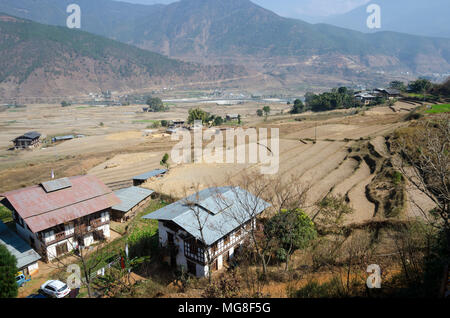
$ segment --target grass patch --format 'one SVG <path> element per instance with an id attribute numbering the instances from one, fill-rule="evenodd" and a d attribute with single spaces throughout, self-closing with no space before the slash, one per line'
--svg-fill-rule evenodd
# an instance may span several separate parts
<path id="1" fill-rule="evenodd" d="M 432 114 L 445 113 L 450 112 L 450 104 L 443 104 L 441 105 L 433 105 L 431 109 L 426 110 L 426 113 Z"/>
<path id="2" fill-rule="evenodd" d="M 0 205 L 0 220 L 4 223 L 8 223 L 13 221 L 12 215 L 11 211 L 7 209 L 7 208 L 2 205 Z"/>

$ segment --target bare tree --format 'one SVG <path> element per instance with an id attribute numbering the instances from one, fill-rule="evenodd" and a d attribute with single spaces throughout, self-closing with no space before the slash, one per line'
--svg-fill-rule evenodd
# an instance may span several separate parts
<path id="1" fill-rule="evenodd" d="M 203 209 L 199 204 L 200 199 L 199 194 L 200 189 L 199 184 L 195 185 L 196 193 L 193 195 L 184 199 L 184 204 L 188 206 L 194 217 L 196 223 L 191 226 L 199 233 L 199 237 L 194 237 L 193 240 L 197 240 L 199 241 L 205 257 L 208 270 L 208 279 L 211 284 L 212 277 L 212 267 L 214 260 L 214 253 L 213 249 L 209 246 L 206 240 L 205 234 L 207 230 L 217 230 L 216 226 L 212 227 L 208 222 L 210 217 L 209 213 L 205 213 Z M 184 193 L 187 193 L 186 188 Z"/>
<path id="2" fill-rule="evenodd" d="M 412 132 L 400 134 L 393 144 L 400 150 L 401 158 L 399 168 L 405 177 L 411 184 L 435 203 L 436 208 L 431 211 L 422 211 L 424 215 L 431 225 L 439 229 L 444 230 L 447 238 L 447 247 L 450 251 L 450 160 L 449 156 L 450 136 L 450 116 L 447 114 L 417 123 L 417 126 L 413 128 Z"/>

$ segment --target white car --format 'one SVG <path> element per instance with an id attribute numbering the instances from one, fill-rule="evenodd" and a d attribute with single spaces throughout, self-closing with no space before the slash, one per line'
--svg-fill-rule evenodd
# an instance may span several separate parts
<path id="1" fill-rule="evenodd" d="M 52 297 L 58 298 L 62 298 L 69 294 L 71 290 L 69 289 L 67 285 L 62 282 L 58 280 L 48 280 L 50 281 L 46 281 L 42 286 L 41 284 L 41 290 L 46 294 Z"/>

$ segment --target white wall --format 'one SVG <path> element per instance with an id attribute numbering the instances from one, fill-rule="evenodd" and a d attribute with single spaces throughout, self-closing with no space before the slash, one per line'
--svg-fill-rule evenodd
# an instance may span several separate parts
<path id="1" fill-rule="evenodd" d="M 159 236 L 159 241 L 162 246 L 166 246 L 168 239 L 168 233 L 174 234 L 174 242 L 178 247 L 178 253 L 176 259 L 176 263 L 179 267 L 183 267 L 187 272 L 187 260 L 184 254 L 184 241 L 180 238 L 172 231 L 164 226 L 162 222 L 158 222 Z M 225 252 L 230 254 L 230 259 L 234 257 L 235 248 L 230 246 L 235 244 L 238 242 L 232 240 L 234 239 L 238 240 L 240 245 L 242 244 L 246 233 L 243 229 L 241 232 L 241 236 L 237 237 L 234 232 L 230 236 L 230 243 L 224 246 L 224 240 L 222 239 L 218 241 L 218 249 L 224 249 L 227 251 L 222 251 L 212 257 L 217 257 L 218 267 L 219 270 L 223 268 L 223 256 Z M 196 265 L 197 277 L 207 277 L 209 272 L 207 265 L 202 265 L 195 263 Z M 206 258 L 206 251 L 205 253 L 205 260 Z M 211 248 L 210 251 L 211 254 Z"/>

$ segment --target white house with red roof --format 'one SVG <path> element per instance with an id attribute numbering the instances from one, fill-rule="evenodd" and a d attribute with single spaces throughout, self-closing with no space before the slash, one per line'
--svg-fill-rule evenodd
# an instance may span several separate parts
<path id="1" fill-rule="evenodd" d="M 37 185 L 0 194 L 4 199 L 0 202 L 12 211 L 18 234 L 26 241 L 47 261 L 63 255 L 81 246 L 88 246 L 98 240 L 110 238 L 110 207 L 121 203 L 120 199 L 102 182 L 94 176 L 86 175 L 48 181 Z"/>

